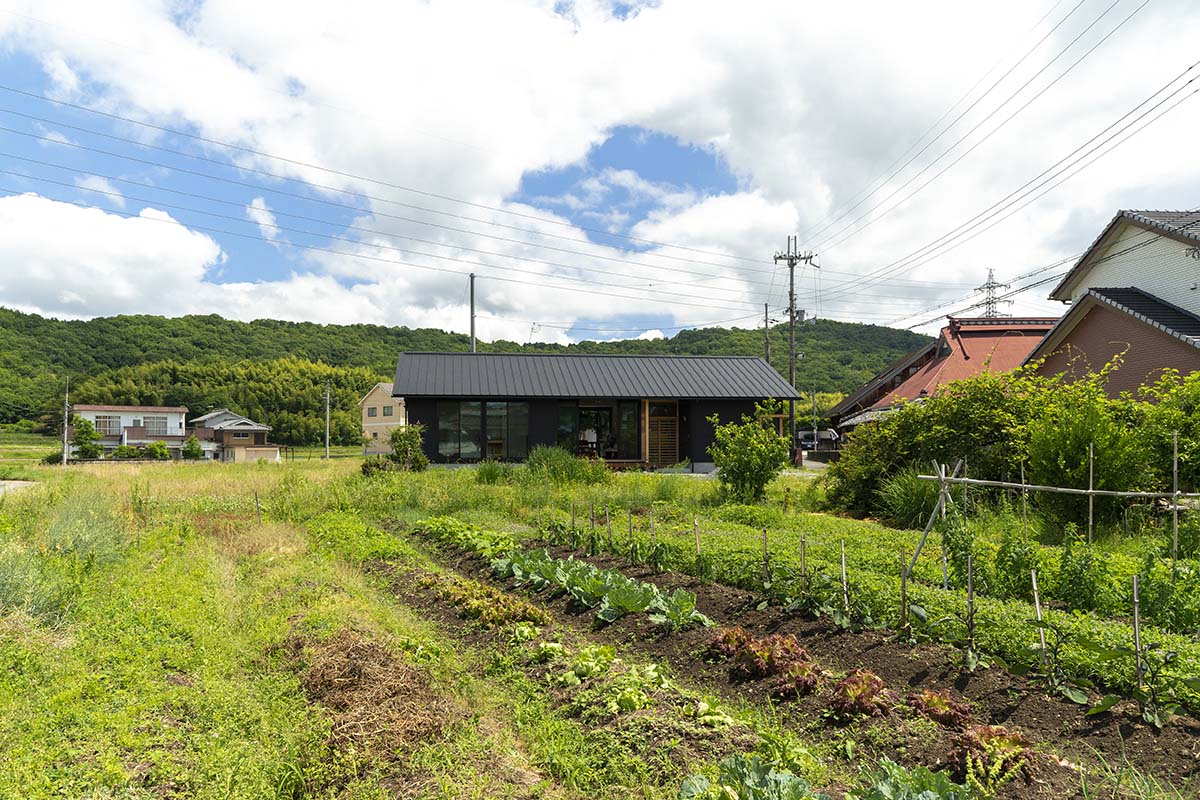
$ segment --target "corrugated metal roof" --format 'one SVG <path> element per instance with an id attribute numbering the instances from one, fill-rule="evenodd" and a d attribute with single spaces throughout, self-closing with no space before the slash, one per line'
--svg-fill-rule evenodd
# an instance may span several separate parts
<path id="1" fill-rule="evenodd" d="M 399 357 L 393 387 L 394 396 L 523 398 L 528 397 L 565 398 L 581 397 L 656 398 L 794 399 L 800 396 L 762 358 L 739 356 L 601 355 L 468 353 L 405 353 Z"/>

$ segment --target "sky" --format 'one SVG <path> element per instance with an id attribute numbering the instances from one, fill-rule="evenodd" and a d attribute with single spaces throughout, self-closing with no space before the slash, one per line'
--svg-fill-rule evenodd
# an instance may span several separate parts
<path id="1" fill-rule="evenodd" d="M 786 319 L 788 269 L 775 258 L 793 234 L 808 259 L 796 267 L 797 306 L 806 316 L 934 331 L 946 314 L 979 315 L 980 287 L 993 270 L 1007 314 L 1057 316 L 1064 308 L 1046 297 L 1053 284 L 1120 208 L 1200 208 L 1200 160 L 1190 156 L 1200 117 L 1196 6 L 1181 0 L 1048 0 L 994 4 L 951 2 L 845 4 L 759 1 L 557 2 L 411 0 L 322 2 L 117 0 L 96 2 L 0 0 L 0 305 L 63 319 L 143 312 L 469 329 L 468 273 L 476 273 L 477 332 L 484 340 L 555 341 L 669 336 L 685 326 L 753 326 Z"/>

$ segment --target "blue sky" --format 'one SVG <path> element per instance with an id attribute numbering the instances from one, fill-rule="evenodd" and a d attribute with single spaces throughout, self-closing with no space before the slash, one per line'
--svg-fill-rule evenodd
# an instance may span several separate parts
<path id="1" fill-rule="evenodd" d="M 798 288 L 800 307 L 829 318 L 905 326 L 967 305 L 991 268 L 1002 281 L 1061 260 L 1083 248 L 1119 207 L 1193 207 L 1197 168 L 1179 162 L 1200 114 L 1190 102 L 1054 188 L 1001 216 L 987 211 L 1088 142 L 1192 63 L 1197 22 L 1165 1 L 1142 10 L 1135 0 L 1056 6 L 1029 0 L 994 8 L 949 2 L 881 7 L 867 22 L 838 8 L 767 2 L 737 9 L 713 0 L 650 2 L 496 0 L 471 7 L 434 0 L 356 1 L 353 13 L 335 15 L 283 2 L 129 0 L 120 4 L 14 2 L 0 13 L 0 83 L 256 150 L 238 152 L 0 90 L 0 126 L 113 152 L 106 154 L 12 133 L 0 133 L 0 169 L 34 176 L 0 181 L 0 304 L 65 318 L 142 312 L 466 328 L 465 272 L 479 274 L 480 336 L 515 340 L 647 335 L 710 323 L 756 326 L 764 303 L 782 309 L 785 280 L 771 258 L 791 233 L 819 254 L 820 272 L 806 271 Z M 1021 295 L 1014 314 L 1057 314 L 1061 308 L 1035 290 Z"/>

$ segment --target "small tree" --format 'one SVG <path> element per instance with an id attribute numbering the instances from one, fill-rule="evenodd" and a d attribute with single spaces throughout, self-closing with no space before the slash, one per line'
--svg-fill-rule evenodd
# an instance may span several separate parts
<path id="1" fill-rule="evenodd" d="M 428 466 L 429 461 L 423 450 L 423 437 L 425 426 L 418 423 L 397 427 L 392 430 L 389 437 L 389 443 L 392 451 L 389 457 L 401 470 L 410 471 L 422 471 Z"/>
<path id="2" fill-rule="evenodd" d="M 203 450 L 196 436 L 192 433 L 185 441 L 181 449 L 181 457 L 185 460 L 199 460 L 203 458 Z"/>
<path id="3" fill-rule="evenodd" d="M 144 458 L 156 460 L 169 460 L 171 457 L 170 451 L 165 443 L 161 441 L 156 441 L 148 444 L 143 447 L 142 454 Z"/>
<path id="4" fill-rule="evenodd" d="M 111 458 L 120 460 L 137 459 L 141 457 L 141 451 L 137 447 L 130 445 L 119 445 L 112 451 Z"/>
<path id="5" fill-rule="evenodd" d="M 95 428 L 91 421 L 77 415 L 72 418 L 73 432 L 71 440 L 73 459 L 92 460 L 101 458 L 103 454 L 103 448 L 99 443 L 103 437 Z"/>
<path id="6" fill-rule="evenodd" d="M 757 405 L 754 416 L 743 415 L 740 423 L 721 424 L 718 415 L 714 414 L 707 419 L 714 427 L 714 442 L 707 450 L 719 470 L 718 477 L 724 491 L 740 502 L 755 502 L 764 498 L 766 486 L 785 466 L 788 454 L 788 441 L 777 433 L 770 416 L 778 406 L 773 400 Z"/>

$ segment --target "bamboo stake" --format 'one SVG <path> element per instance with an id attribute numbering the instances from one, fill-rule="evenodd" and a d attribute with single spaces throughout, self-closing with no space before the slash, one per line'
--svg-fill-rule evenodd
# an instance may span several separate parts
<path id="1" fill-rule="evenodd" d="M 845 540 L 841 539 L 841 575 L 844 611 L 848 614 L 850 609 L 848 587 L 845 548 Z"/>
<path id="2" fill-rule="evenodd" d="M 649 513 L 650 535 L 650 546 L 653 548 L 655 544 L 655 525 L 653 507 L 651 507 Z"/>
<path id="3" fill-rule="evenodd" d="M 1094 447 L 1093 443 L 1089 443 L 1088 453 L 1089 457 L 1088 498 L 1088 544 L 1092 543 L 1093 539 L 1094 517 L 1094 495 L 1092 494 L 1094 486 L 1094 481 L 1093 477 L 1094 469 Z"/>
<path id="4" fill-rule="evenodd" d="M 262 523 L 262 514 L 261 507 L 257 490 L 254 493 L 255 505 L 258 523 L 260 526 Z"/>
<path id="5" fill-rule="evenodd" d="M 900 631 L 905 632 L 908 626 L 907 613 L 907 579 L 908 573 L 906 556 L 904 547 L 901 544 L 900 552 Z"/>
<path id="6" fill-rule="evenodd" d="M 1178 553 L 1179 500 L 1178 451 L 1178 431 L 1173 431 L 1173 496 L 1172 509 L 1173 513 L 1172 546 L 1172 564 L 1177 561 Z"/>
<path id="7" fill-rule="evenodd" d="M 698 517 L 693 517 L 693 528 L 695 541 L 696 557 L 696 564 L 697 576 L 703 584 L 703 573 L 701 561 L 701 550 L 700 535 L 698 525 Z"/>
<path id="8" fill-rule="evenodd" d="M 608 548 L 610 552 L 613 551 L 612 526 L 610 514 L 608 505 L 606 503 L 605 510 L 605 518 L 607 533 Z"/>
<path id="9" fill-rule="evenodd" d="M 1133 575 L 1133 619 L 1135 654 L 1135 668 L 1138 688 L 1140 689 L 1142 685 L 1143 668 L 1142 663 L 1142 652 L 1140 630 L 1140 609 L 1139 580 L 1137 575 Z"/>
<path id="10" fill-rule="evenodd" d="M 1027 492 L 1025 477 L 1024 461 L 1023 458 L 1020 464 L 1020 476 L 1022 503 L 1022 511 L 1023 533 L 1026 538 L 1028 537 Z"/>
<path id="11" fill-rule="evenodd" d="M 967 559 L 967 599 L 968 603 L 967 620 L 967 636 L 969 646 L 974 650 L 974 631 L 975 627 L 974 618 L 974 594 L 973 571 L 973 553 L 968 550 Z"/>
<path id="12" fill-rule="evenodd" d="M 628 534 L 630 553 L 633 553 L 634 543 L 634 532 L 632 518 L 632 510 L 631 508 L 627 510 L 628 522 Z"/>
<path id="13" fill-rule="evenodd" d="M 801 570 L 801 583 L 802 589 L 807 587 L 806 545 L 806 535 L 801 532 L 800 548 Z"/>
<path id="14" fill-rule="evenodd" d="M 765 526 L 762 531 L 763 559 L 763 574 L 764 586 L 770 583 L 769 555 L 768 550 L 768 533 Z"/>
<path id="15" fill-rule="evenodd" d="M 1039 590 L 1037 580 L 1037 574 L 1036 570 L 1031 570 L 1031 574 L 1032 588 L 1035 606 L 1036 620 L 1040 623 L 1043 619 Z M 1039 627 L 1038 629 L 1043 667 L 1045 667 L 1047 659 L 1046 646 L 1046 641 L 1044 628 Z"/>
<path id="16" fill-rule="evenodd" d="M 572 498 L 570 505 L 570 526 L 572 531 L 574 531 L 576 527 L 576 519 L 575 504 Z"/>
<path id="17" fill-rule="evenodd" d="M 941 553 L 942 581 L 942 587 L 944 591 L 948 591 L 948 575 L 947 552 L 945 543 L 943 539 Z"/>

